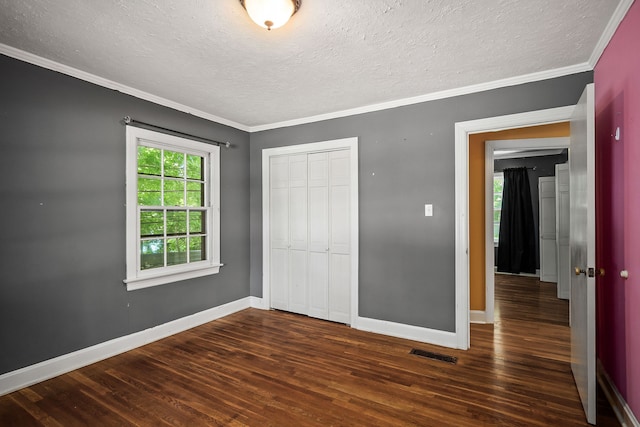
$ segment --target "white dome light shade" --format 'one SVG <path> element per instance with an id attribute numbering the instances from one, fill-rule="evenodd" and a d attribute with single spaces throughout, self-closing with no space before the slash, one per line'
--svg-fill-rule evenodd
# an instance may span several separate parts
<path id="1" fill-rule="evenodd" d="M 252 20 L 260 26 L 269 30 L 281 27 L 288 22 L 290 18 L 297 10 L 297 3 L 293 0 L 240 0 Z"/>

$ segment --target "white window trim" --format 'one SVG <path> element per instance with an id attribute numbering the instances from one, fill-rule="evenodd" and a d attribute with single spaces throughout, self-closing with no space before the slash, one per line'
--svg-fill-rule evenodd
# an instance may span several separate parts
<path id="1" fill-rule="evenodd" d="M 221 266 L 220 255 L 220 159 L 218 146 L 136 127 L 127 125 L 126 130 L 126 262 L 126 279 L 123 280 L 126 285 L 128 291 L 145 288 L 218 273 Z M 138 240 L 139 236 L 138 195 L 137 149 L 139 140 L 144 140 L 154 145 L 168 149 L 188 150 L 192 152 L 200 153 L 208 157 L 208 166 L 205 171 L 208 179 L 208 204 L 211 208 L 208 217 L 208 229 L 207 249 L 210 256 L 207 260 L 190 264 L 177 265 L 160 269 L 140 270 L 139 265 L 139 249 Z"/>

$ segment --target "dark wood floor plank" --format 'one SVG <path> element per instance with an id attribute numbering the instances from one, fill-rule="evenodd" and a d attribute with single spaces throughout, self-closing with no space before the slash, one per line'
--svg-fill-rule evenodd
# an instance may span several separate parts
<path id="1" fill-rule="evenodd" d="M 39 426 L 109 425 L 170 426 L 403 426 L 587 426 L 571 374 L 567 301 L 557 300 L 555 286 L 532 278 L 496 275 L 496 325 L 471 325 L 471 350 L 461 351 L 355 330 L 346 326 L 279 311 L 246 310 L 5 396 L 0 397 L 0 425 Z M 410 354 L 413 347 L 459 358 L 455 365 Z M 610 407 L 600 398 L 598 425 L 619 426 Z"/>

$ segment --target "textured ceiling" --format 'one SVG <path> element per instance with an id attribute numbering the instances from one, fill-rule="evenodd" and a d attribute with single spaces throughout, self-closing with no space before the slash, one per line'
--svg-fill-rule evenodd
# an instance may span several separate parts
<path id="1" fill-rule="evenodd" d="M 301 8 L 286 26 L 269 32 L 252 23 L 238 0 L 0 0 L 0 43 L 190 107 L 223 118 L 249 128 L 429 94 L 446 90 L 586 63 L 620 0 L 303 0 Z"/>

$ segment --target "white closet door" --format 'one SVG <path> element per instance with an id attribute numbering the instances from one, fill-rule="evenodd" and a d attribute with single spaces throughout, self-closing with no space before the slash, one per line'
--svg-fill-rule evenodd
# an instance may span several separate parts
<path id="1" fill-rule="evenodd" d="M 270 231 L 271 249 L 270 260 L 271 306 L 276 309 L 289 310 L 289 291 L 289 249 L 289 186 L 288 179 L 289 169 L 287 156 L 270 158 Z"/>
<path id="2" fill-rule="evenodd" d="M 557 282 L 557 267 L 556 244 L 556 221 L 555 216 L 556 212 L 555 189 L 555 177 L 540 177 L 538 186 L 539 194 L 539 236 L 540 258 L 540 280 L 546 282 Z"/>
<path id="3" fill-rule="evenodd" d="M 329 247 L 329 320 L 344 323 L 350 322 L 350 222 L 350 163 L 348 150 L 329 152 L 329 183 L 330 191 L 329 214 L 329 234 L 330 238 Z"/>
<path id="4" fill-rule="evenodd" d="M 270 158 L 270 228 L 271 248 L 270 261 L 271 307 L 343 323 L 350 323 L 351 292 L 350 203 L 350 150 L 341 150 L 332 152 L 308 153 Z"/>
<path id="5" fill-rule="evenodd" d="M 308 179 L 309 203 L 308 207 L 309 231 L 309 249 L 308 254 L 309 266 L 308 270 L 309 276 L 308 288 L 309 292 L 309 303 L 308 312 L 310 316 L 328 320 L 328 298 L 329 264 L 328 258 L 329 242 L 329 236 L 328 177 L 328 153 L 314 153 L 308 155 Z"/>
<path id="6" fill-rule="evenodd" d="M 570 295 L 571 254 L 569 245 L 570 219 L 570 176 L 568 163 L 556 165 L 556 241 L 557 251 L 558 279 L 557 294 L 558 298 L 569 299 Z"/>
<path id="7" fill-rule="evenodd" d="M 289 157 L 289 232 L 290 236 L 289 249 L 289 311 L 301 314 L 307 314 L 307 155 L 293 155 Z"/>

